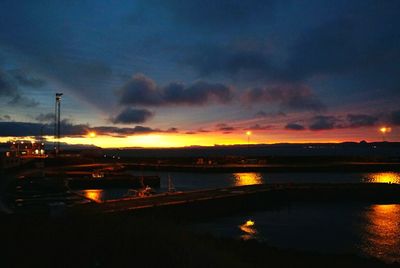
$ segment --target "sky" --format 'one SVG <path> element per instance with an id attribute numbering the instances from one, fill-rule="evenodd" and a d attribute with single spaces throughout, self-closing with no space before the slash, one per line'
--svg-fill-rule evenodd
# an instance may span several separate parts
<path id="1" fill-rule="evenodd" d="M 0 5 L 0 141 L 15 139 L 32 139 L 42 134 L 50 141 L 53 130 L 55 92 L 62 92 L 61 110 L 63 142 L 93 144 L 103 147 L 173 147 L 197 145 L 297 142 L 400 141 L 400 28 L 400 1 L 340 0 L 333 1 L 221 0 L 180 1 L 176 0 L 96 1 L 74 0 L 62 1 L 38 0 L 27 1 L 1 0 Z M 385 125 L 392 130 L 384 135 L 378 130 Z M 90 137 L 89 132 L 96 132 L 96 137 Z"/>

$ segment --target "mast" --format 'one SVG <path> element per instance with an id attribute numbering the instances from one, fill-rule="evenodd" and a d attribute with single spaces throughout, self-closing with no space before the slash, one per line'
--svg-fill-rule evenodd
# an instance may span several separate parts
<path id="1" fill-rule="evenodd" d="M 60 133 L 61 118 L 60 114 L 61 110 L 60 108 L 61 104 L 61 95 L 62 97 L 63 93 L 56 93 L 55 96 L 55 111 L 54 130 L 54 144 L 55 156 L 57 156 L 60 150 L 60 140 L 59 142 L 61 131 Z"/>

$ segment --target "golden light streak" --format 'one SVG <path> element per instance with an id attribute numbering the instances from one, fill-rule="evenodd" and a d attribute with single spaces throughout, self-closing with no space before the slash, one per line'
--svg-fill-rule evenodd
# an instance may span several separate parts
<path id="1" fill-rule="evenodd" d="M 391 262 L 400 260 L 396 252 L 400 247 L 400 239 L 399 241 L 400 233 L 400 204 L 381 204 L 379 205 L 372 205 L 364 214 L 366 221 L 364 234 L 362 238 L 363 239 L 361 249 L 368 255 Z"/>
<path id="2" fill-rule="evenodd" d="M 392 172 L 381 172 L 379 173 L 372 173 L 367 175 L 367 182 L 376 183 L 393 183 L 400 184 L 400 173 Z"/>
<path id="3" fill-rule="evenodd" d="M 260 173 L 235 173 L 233 174 L 235 181 L 234 180 L 235 186 L 241 186 L 248 185 L 261 184 L 263 183 L 263 179 Z"/>

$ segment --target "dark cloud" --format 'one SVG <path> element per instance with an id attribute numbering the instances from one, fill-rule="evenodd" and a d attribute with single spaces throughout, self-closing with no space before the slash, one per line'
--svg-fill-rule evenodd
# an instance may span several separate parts
<path id="1" fill-rule="evenodd" d="M 379 118 L 375 116 L 368 115 L 362 114 L 348 114 L 347 116 L 347 120 L 349 123 L 349 127 L 356 128 L 356 127 L 373 126 L 378 122 Z"/>
<path id="2" fill-rule="evenodd" d="M 40 103 L 35 100 L 34 99 L 23 96 L 18 93 L 16 93 L 8 103 L 8 104 L 13 106 L 30 107 L 35 107 L 39 105 L 39 104 Z"/>
<path id="3" fill-rule="evenodd" d="M 19 85 L 24 86 L 35 88 L 43 87 L 46 83 L 46 81 L 40 78 L 35 77 L 31 76 L 25 71 L 21 69 L 14 69 L 9 71 L 10 75 L 17 81 Z"/>
<path id="4" fill-rule="evenodd" d="M 62 136 L 77 137 L 82 137 L 87 135 L 91 131 L 95 131 L 99 135 L 108 135 L 112 136 L 125 137 L 129 135 L 136 135 L 152 133 L 164 133 L 177 132 L 177 128 L 172 128 L 165 130 L 155 129 L 143 126 L 137 126 L 130 128 L 124 128 L 104 126 L 91 127 L 87 124 L 74 124 L 67 120 L 62 120 L 61 125 L 61 132 Z M 11 136 L 21 137 L 26 136 L 33 136 L 48 135 L 52 136 L 54 133 L 54 125 L 50 123 L 43 124 L 39 123 L 19 122 L 0 122 L 0 130 L 1 128 L 0 136 L 6 137 Z"/>
<path id="5" fill-rule="evenodd" d="M 270 21 L 274 14 L 275 0 L 250 0 L 246 1 L 236 0 L 221 0 L 217 1 L 209 0 L 196 0 L 188 1 L 172 0 L 168 1 L 156 0 L 148 0 L 144 1 L 139 1 L 138 7 L 129 18 L 129 21 L 137 25 L 143 25 L 143 22 L 152 18 L 146 18 L 144 14 L 153 14 L 155 6 L 165 14 L 165 18 L 173 22 L 176 27 L 194 29 L 197 33 L 202 32 L 206 33 L 213 32 L 217 33 L 222 30 L 227 31 L 236 31 L 239 29 L 245 29 L 251 25 L 255 17 L 261 19 L 265 22 Z"/>
<path id="6" fill-rule="evenodd" d="M 164 87 L 157 86 L 155 82 L 149 78 L 141 74 L 137 74 L 126 84 L 118 92 L 120 105 L 145 105 L 156 106 L 179 105 L 203 105 L 209 102 L 224 103 L 230 102 L 233 96 L 231 88 L 228 87 L 222 84 L 212 84 L 200 81 L 188 86 L 180 83 L 170 83 Z"/>
<path id="7" fill-rule="evenodd" d="M 261 78 L 263 79 L 274 76 L 277 71 L 273 65 L 271 57 L 268 52 L 264 47 L 249 48 L 239 47 L 240 48 L 232 47 L 203 46 L 192 50 L 181 60 L 181 63 L 190 66 L 201 76 L 220 75 L 227 75 L 232 78 L 236 79 L 241 78 L 249 79 L 256 78 Z"/>
<path id="8" fill-rule="evenodd" d="M 301 130 L 305 130 L 305 127 L 303 125 L 296 123 L 288 123 L 285 127 L 285 129 L 290 130 L 297 130 L 295 131 Z"/>
<path id="9" fill-rule="evenodd" d="M 327 12 L 324 19 L 318 18 L 312 14 L 308 14 L 316 18 L 314 22 L 306 27 L 299 29 L 293 36 L 292 31 L 286 34 L 293 38 L 283 37 L 283 43 L 277 43 L 273 36 L 283 36 L 278 33 L 272 33 L 268 39 L 258 37 L 253 40 L 258 45 L 235 45 L 235 41 L 225 42 L 210 42 L 188 50 L 183 57 L 182 63 L 190 67 L 201 76 L 214 76 L 229 77 L 247 82 L 261 81 L 278 85 L 283 84 L 308 84 L 312 81 L 323 79 L 329 83 L 340 83 L 340 86 L 330 90 L 338 94 L 346 94 L 347 90 L 351 88 L 353 92 L 362 92 L 364 98 L 378 98 L 377 90 L 391 94 L 398 101 L 400 97 L 398 69 L 400 60 L 400 33 L 397 25 L 400 25 L 400 16 L 394 11 L 400 9 L 400 1 L 349 1 L 332 6 L 325 3 L 318 5 L 309 4 L 305 13 L 302 7 L 298 7 L 300 18 L 304 16 L 309 12 L 317 12 L 321 15 Z M 276 31 L 281 31 L 280 22 L 276 23 Z M 332 94 L 331 92 L 321 93 L 321 97 Z M 320 89 L 325 89 L 323 85 L 318 85 Z M 298 28 L 293 24 L 293 29 Z M 283 3 L 282 8 L 287 5 Z"/>
<path id="10" fill-rule="evenodd" d="M 255 117 L 265 117 L 263 118 L 270 117 L 283 117 L 287 116 L 287 114 L 283 112 L 268 112 L 260 111 L 255 114 Z"/>
<path id="11" fill-rule="evenodd" d="M 350 2 L 342 12 L 326 22 L 317 24 L 314 28 L 301 34 L 299 38 L 292 44 L 288 52 L 288 59 L 281 79 L 303 81 L 310 78 L 321 76 L 344 79 L 356 83 L 365 91 L 373 90 L 377 87 L 384 91 L 398 94 L 399 78 L 395 75 L 400 59 L 400 39 L 399 30 L 394 25 L 400 25 L 400 18 L 394 10 L 399 10 L 400 5 L 398 1 L 364 1 L 360 2 Z M 341 91 L 340 87 L 335 91 Z"/>
<path id="12" fill-rule="evenodd" d="M 0 97 L 9 97 L 14 95 L 17 90 L 17 88 L 15 84 L 13 83 L 8 74 L 0 69 Z"/>
<path id="13" fill-rule="evenodd" d="M 263 126 L 258 124 L 254 124 L 256 125 L 253 125 L 247 128 L 246 130 L 251 130 L 255 131 L 260 130 L 264 130 L 271 129 L 271 126 L 269 125 L 265 125 Z"/>
<path id="14" fill-rule="evenodd" d="M 0 121 L 10 121 L 11 119 L 12 118 L 8 115 L 2 115 L 4 116 L 0 116 Z"/>
<path id="15" fill-rule="evenodd" d="M 0 122 L 0 129 L 1 127 L 0 136 L 6 137 L 9 136 L 37 136 L 41 134 L 41 131 L 42 125 L 37 123 L 17 122 Z M 48 128 L 46 126 L 46 132 L 45 130 L 44 134 L 52 135 L 51 134 Z M 54 134 L 54 131 L 51 132 Z"/>
<path id="16" fill-rule="evenodd" d="M 0 136 L 19 136 L 17 137 L 26 136 L 38 136 L 42 134 L 45 135 L 54 135 L 54 124 L 46 124 L 23 122 L 0 122 L 0 126 L 1 130 Z M 88 128 L 88 125 L 76 125 L 72 124 L 68 121 L 62 121 L 61 126 L 61 132 L 63 136 L 80 136 L 85 135 Z"/>
<path id="17" fill-rule="evenodd" d="M 95 131 L 99 134 L 108 135 L 113 135 L 113 136 L 117 135 L 121 137 L 124 137 L 130 135 L 144 134 L 156 132 L 164 132 L 162 131 L 157 129 L 153 129 L 149 127 L 140 126 L 136 126 L 132 128 L 121 128 L 115 127 L 102 126 L 98 127 L 93 127 L 89 129 Z"/>
<path id="18" fill-rule="evenodd" d="M 340 129 L 351 128 L 368 127 L 376 125 L 379 121 L 379 117 L 373 115 L 361 114 L 349 114 L 345 116 L 346 117 L 341 116 L 321 115 L 311 118 L 309 126 L 309 130 L 323 130 Z"/>
<path id="19" fill-rule="evenodd" d="M 395 125 L 400 125 L 400 110 L 397 110 L 390 113 L 390 122 Z"/>
<path id="20" fill-rule="evenodd" d="M 337 117 L 333 116 L 316 116 L 314 117 L 313 117 L 309 126 L 309 129 L 312 130 L 316 131 L 323 130 L 330 130 L 338 127 L 337 124 L 340 120 Z"/>
<path id="21" fill-rule="evenodd" d="M 224 123 L 220 123 L 216 125 L 218 131 L 222 131 L 224 135 L 225 134 L 228 134 L 234 131 L 235 129 L 236 131 L 236 128 L 232 126 L 230 126 Z"/>
<path id="22" fill-rule="evenodd" d="M 54 122 L 55 118 L 55 114 L 54 113 L 50 113 L 44 114 L 43 113 L 39 114 L 39 115 L 35 117 L 35 121 L 36 120 L 40 122 Z"/>
<path id="23" fill-rule="evenodd" d="M 263 88 L 253 88 L 246 91 L 243 97 L 244 102 L 248 104 L 261 102 L 268 103 L 275 103 L 279 105 L 282 109 L 300 111 L 320 111 L 324 110 L 325 106 L 314 94 L 310 88 L 304 85 L 294 85 L 289 84 L 285 85 L 278 85 L 270 86 Z"/>
<path id="24" fill-rule="evenodd" d="M 21 94 L 19 89 L 18 86 L 18 81 L 13 78 L 9 73 L 4 71 L 0 69 L 0 98 L 6 98 L 8 99 L 8 103 L 9 105 L 26 107 L 33 107 L 38 106 L 39 103 L 35 100 L 31 98 L 26 97 Z"/>
<path id="25" fill-rule="evenodd" d="M 145 109 L 140 109 L 126 108 L 120 112 L 117 116 L 111 119 L 111 121 L 115 124 L 124 124 L 141 123 L 145 122 L 150 119 L 153 115 L 153 113 L 152 112 Z"/>
<path id="26" fill-rule="evenodd" d="M 178 133 L 179 132 L 178 128 L 172 127 L 168 129 L 164 132 L 169 133 Z"/>

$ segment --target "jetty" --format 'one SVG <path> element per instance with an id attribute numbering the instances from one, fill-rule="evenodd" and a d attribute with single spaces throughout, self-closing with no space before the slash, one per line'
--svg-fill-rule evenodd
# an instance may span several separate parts
<path id="1" fill-rule="evenodd" d="M 72 207 L 69 212 L 74 213 L 92 213 L 96 214 L 101 213 L 152 213 L 170 215 L 178 215 L 181 217 L 204 216 L 212 216 L 235 212 L 269 208 L 281 205 L 298 202 L 345 202 L 352 201 L 382 203 L 400 203 L 400 185 L 396 184 L 378 183 L 348 183 L 344 184 L 264 184 L 200 190 L 183 192 L 163 193 L 141 198 L 136 197 L 105 201 L 101 203 L 89 202 Z"/>

